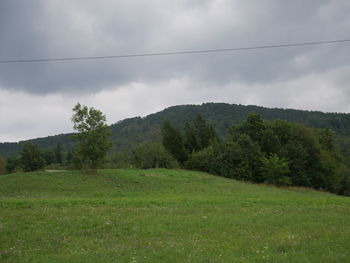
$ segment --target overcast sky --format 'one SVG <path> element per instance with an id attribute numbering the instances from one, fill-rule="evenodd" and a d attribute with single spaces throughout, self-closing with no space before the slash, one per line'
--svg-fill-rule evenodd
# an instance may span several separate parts
<path id="1" fill-rule="evenodd" d="M 124 118 L 147 115 L 169 106 L 181 104 L 199 104 L 205 102 L 221 102 L 336 112 L 350 112 L 350 42 L 341 44 L 201 54 L 61 62 L 23 63 L 0 63 L 0 142 L 15 141 L 64 133 L 72 131 L 71 115 L 73 106 L 78 102 L 97 108 L 106 114 L 109 123 L 114 123 Z M 228 48 L 333 40 L 350 38 L 350 0 L 296 0 L 292 1 L 270 0 L 127 0 L 123 1 L 111 0 L 0 0 L 0 60 L 96 56 Z"/>

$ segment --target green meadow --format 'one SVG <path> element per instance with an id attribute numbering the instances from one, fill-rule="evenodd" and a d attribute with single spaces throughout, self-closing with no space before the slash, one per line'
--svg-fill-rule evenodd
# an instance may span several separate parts
<path id="1" fill-rule="evenodd" d="M 270 186 L 245 183 L 200 172 L 161 169 L 147 170 L 100 170 L 96 173 L 76 171 L 22 173 L 0 176 L 0 262 L 80 262 L 84 263 L 95 262 L 279 262 L 319 262 L 350 262 L 350 198 L 301 188 L 278 188 Z"/>

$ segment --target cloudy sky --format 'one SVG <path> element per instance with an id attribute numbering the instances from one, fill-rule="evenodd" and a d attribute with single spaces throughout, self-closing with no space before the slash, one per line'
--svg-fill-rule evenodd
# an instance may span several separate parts
<path id="1" fill-rule="evenodd" d="M 77 102 L 98 108 L 106 114 L 109 124 L 128 117 L 143 116 L 173 105 L 184 104 L 199 104 L 205 102 L 221 102 L 336 112 L 350 112 L 350 42 L 339 44 L 200 54 L 95 60 L 47 62 L 35 63 L 0 63 L 0 142 L 13 141 L 64 133 L 73 131 L 70 119 L 72 108 Z M 270 0 L 127 0 L 123 1 L 113 0 L 0 0 L 0 60 L 98 56 L 246 47 L 255 46 L 323 41 L 350 38 L 350 0 L 296 0 L 292 1 Z"/>

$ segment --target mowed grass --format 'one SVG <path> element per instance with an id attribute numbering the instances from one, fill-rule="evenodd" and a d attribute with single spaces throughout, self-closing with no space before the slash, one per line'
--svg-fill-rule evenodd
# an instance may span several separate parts
<path id="1" fill-rule="evenodd" d="M 0 177 L 0 262 L 193 262 L 346 262 L 350 262 L 350 198 L 304 189 L 281 189 L 269 186 L 248 184 L 203 173 L 181 170 L 155 169 L 157 170 L 102 170 L 95 174 L 73 171 L 50 173 L 41 172 L 6 175 Z"/>

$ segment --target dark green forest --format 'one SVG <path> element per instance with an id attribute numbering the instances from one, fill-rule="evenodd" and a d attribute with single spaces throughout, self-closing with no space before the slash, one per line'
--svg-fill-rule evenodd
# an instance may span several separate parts
<path id="1" fill-rule="evenodd" d="M 183 167 L 192 170 L 199 170 L 234 179 L 258 183 L 266 183 L 281 186 L 290 186 L 307 187 L 345 195 L 349 195 L 350 185 L 349 168 L 346 158 L 342 155 L 334 141 L 334 131 L 327 128 L 322 129 L 308 127 L 302 124 L 288 122 L 283 120 L 265 121 L 259 114 L 251 113 L 244 121 L 237 125 L 232 125 L 229 130 L 229 137 L 225 140 L 220 140 L 211 124 L 206 122 L 199 114 L 193 123 L 186 123 L 184 131 L 175 128 L 169 121 L 165 122 L 162 132 L 163 136 L 163 145 Z"/>

